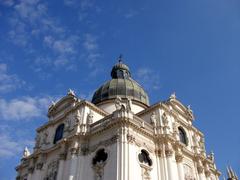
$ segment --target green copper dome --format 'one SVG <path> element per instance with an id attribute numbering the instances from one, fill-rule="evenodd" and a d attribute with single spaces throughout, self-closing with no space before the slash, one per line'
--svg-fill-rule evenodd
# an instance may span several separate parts
<path id="1" fill-rule="evenodd" d="M 106 100 L 113 99 L 117 97 L 125 98 L 129 98 L 144 104 L 145 105 L 149 105 L 149 101 L 147 93 L 144 90 L 136 81 L 131 78 L 131 74 L 128 66 L 119 61 L 116 65 L 113 66 L 111 73 L 112 79 L 103 84 L 101 87 L 96 90 L 94 94 L 92 99 L 92 103 L 97 104 Z"/>

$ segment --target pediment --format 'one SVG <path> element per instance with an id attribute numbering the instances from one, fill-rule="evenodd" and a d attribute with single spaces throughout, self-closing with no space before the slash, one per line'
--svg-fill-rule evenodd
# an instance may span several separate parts
<path id="1" fill-rule="evenodd" d="M 49 107 L 48 112 L 48 117 L 53 116 L 67 109 L 72 107 L 79 99 L 76 96 L 69 94 L 68 95 L 62 98 L 55 103 L 54 103 Z"/>

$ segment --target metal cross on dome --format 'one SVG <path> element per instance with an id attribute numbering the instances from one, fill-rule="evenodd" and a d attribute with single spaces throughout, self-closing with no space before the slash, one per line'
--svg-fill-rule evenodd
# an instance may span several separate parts
<path id="1" fill-rule="evenodd" d="M 121 53 L 118 58 L 119 63 L 123 63 L 122 62 L 123 55 Z"/>

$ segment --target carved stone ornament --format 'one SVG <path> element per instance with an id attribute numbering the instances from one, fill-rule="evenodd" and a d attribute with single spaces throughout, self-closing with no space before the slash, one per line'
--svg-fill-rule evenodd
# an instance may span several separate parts
<path id="1" fill-rule="evenodd" d="M 179 136 L 178 125 L 175 121 L 173 124 L 173 135 L 175 139 L 179 140 Z"/>
<path id="2" fill-rule="evenodd" d="M 40 162 L 36 164 L 36 168 L 37 170 L 41 170 L 43 166 L 43 162 Z"/>
<path id="3" fill-rule="evenodd" d="M 191 167 L 189 165 L 185 164 L 184 164 L 183 168 L 184 166 L 184 179 L 187 180 L 195 180 L 195 178 L 193 176 L 193 171 Z"/>
<path id="4" fill-rule="evenodd" d="M 90 111 L 87 116 L 87 124 L 92 124 L 93 122 L 94 115 L 92 111 L 90 109 Z"/>
<path id="5" fill-rule="evenodd" d="M 34 170 L 34 167 L 29 167 L 28 170 L 28 172 L 32 174 Z"/>
<path id="6" fill-rule="evenodd" d="M 132 102 L 130 98 L 127 98 L 126 107 L 127 112 L 130 112 L 132 108 Z"/>
<path id="7" fill-rule="evenodd" d="M 39 148 L 40 146 L 41 138 L 39 134 L 38 133 L 35 139 L 36 143 L 35 144 L 35 148 Z"/>
<path id="8" fill-rule="evenodd" d="M 204 169 L 204 167 L 199 165 L 200 166 L 197 166 L 198 173 L 201 174 L 203 173 Z"/>
<path id="9" fill-rule="evenodd" d="M 175 158 L 177 163 L 179 163 L 183 161 L 183 157 L 182 153 L 176 153 Z"/>
<path id="10" fill-rule="evenodd" d="M 87 155 L 89 152 L 89 147 L 88 143 L 85 143 L 81 144 L 81 151 L 82 155 Z"/>
<path id="11" fill-rule="evenodd" d="M 27 158 L 30 154 L 30 152 L 26 146 L 23 152 L 23 158 Z"/>
<path id="12" fill-rule="evenodd" d="M 56 180 L 57 176 L 58 165 L 58 161 L 55 160 L 55 161 L 50 162 L 47 167 L 47 176 L 43 179 L 46 180 L 44 179 L 49 180 Z"/>
<path id="13" fill-rule="evenodd" d="M 120 110 L 122 106 L 122 101 L 121 97 L 117 97 L 115 100 L 115 104 L 116 110 Z"/>
<path id="14" fill-rule="evenodd" d="M 76 116 L 75 114 L 76 122 L 76 123 L 80 123 L 82 119 L 82 116 L 79 110 L 78 109 Z"/>
<path id="15" fill-rule="evenodd" d="M 141 166 L 141 170 L 142 178 L 144 180 L 151 180 L 151 176 L 150 173 L 152 168 L 150 168 L 150 167 L 143 164 L 139 165 Z"/>
<path id="16" fill-rule="evenodd" d="M 165 147 L 165 153 L 166 157 L 171 157 L 172 156 L 174 151 L 173 150 L 172 146 L 169 142 Z"/>
<path id="17" fill-rule="evenodd" d="M 156 127 L 156 113 L 154 111 L 151 115 L 150 120 L 151 124 L 155 127 Z"/>
<path id="18" fill-rule="evenodd" d="M 134 143 L 135 141 L 135 137 L 133 135 L 129 134 L 127 134 L 127 141 L 130 143 Z"/>
<path id="19" fill-rule="evenodd" d="M 66 160 L 67 154 L 68 153 L 60 153 L 59 156 L 59 160 Z"/>
<path id="20" fill-rule="evenodd" d="M 170 95 L 170 99 L 176 99 L 176 93 L 174 92 Z"/>
<path id="21" fill-rule="evenodd" d="M 43 137 L 42 144 L 46 144 L 44 145 L 49 144 L 48 139 L 48 135 L 49 135 L 48 131 L 45 131 L 43 135 Z"/>
<path id="22" fill-rule="evenodd" d="M 168 126 L 169 121 L 165 112 L 164 112 L 162 116 L 163 125 L 166 126 Z"/>
<path id="23" fill-rule="evenodd" d="M 70 95 L 75 96 L 75 92 L 71 89 L 69 89 L 67 95 Z"/>
<path id="24" fill-rule="evenodd" d="M 66 130 L 70 130 L 71 128 L 71 123 L 72 125 L 71 120 L 72 119 L 68 118 L 66 119 L 65 128 Z"/>
<path id="25" fill-rule="evenodd" d="M 98 163 L 95 165 L 93 167 L 95 174 L 95 180 L 102 180 L 103 179 L 104 171 L 104 167 L 106 163 L 105 162 L 102 162 Z"/>

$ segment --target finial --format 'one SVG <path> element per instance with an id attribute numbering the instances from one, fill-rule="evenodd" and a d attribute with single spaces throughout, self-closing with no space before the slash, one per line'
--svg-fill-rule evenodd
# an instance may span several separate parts
<path id="1" fill-rule="evenodd" d="M 170 95 L 170 99 L 176 99 L 176 93 L 174 92 Z"/>
<path id="2" fill-rule="evenodd" d="M 71 95 L 75 96 L 75 92 L 71 89 L 69 89 L 67 94 L 70 95 Z"/>
<path id="3" fill-rule="evenodd" d="M 51 102 L 51 106 L 55 106 L 56 103 L 52 100 Z"/>
<path id="4" fill-rule="evenodd" d="M 122 63 L 122 59 L 123 55 L 121 53 L 118 58 L 118 62 L 121 63 Z"/>
<path id="5" fill-rule="evenodd" d="M 30 152 L 27 147 L 25 147 L 23 153 L 23 158 L 27 158 L 30 154 Z"/>

